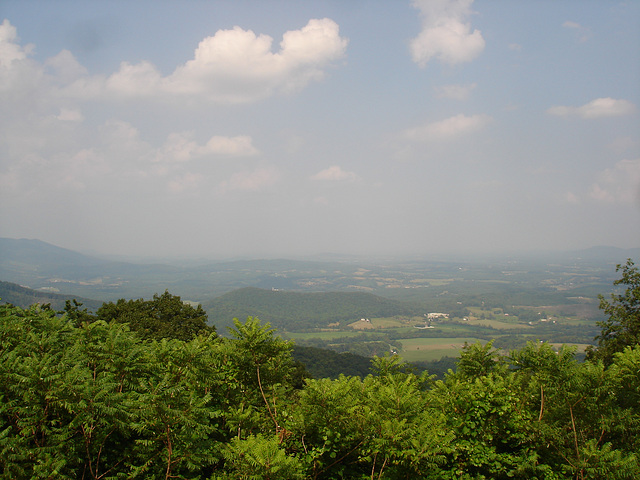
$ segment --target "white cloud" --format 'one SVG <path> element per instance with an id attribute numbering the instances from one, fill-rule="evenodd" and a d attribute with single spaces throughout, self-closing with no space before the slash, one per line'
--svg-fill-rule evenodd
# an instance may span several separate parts
<path id="1" fill-rule="evenodd" d="M 167 138 L 164 145 L 158 151 L 154 161 L 163 162 L 185 162 L 190 160 L 197 155 L 197 151 L 201 148 L 197 144 L 193 139 L 193 133 L 187 132 L 182 133 L 171 133 Z"/>
<path id="2" fill-rule="evenodd" d="M 591 36 L 591 31 L 587 28 L 574 21 L 566 21 L 561 25 L 565 28 L 573 30 L 577 33 L 579 42 L 586 42 Z"/>
<path id="3" fill-rule="evenodd" d="M 577 195 L 572 192 L 566 192 L 565 196 L 564 194 L 565 201 L 571 204 L 576 205 L 580 204 L 580 199 Z"/>
<path id="4" fill-rule="evenodd" d="M 110 183 L 114 177 L 114 166 L 108 161 L 103 152 L 92 148 L 83 148 L 76 151 L 65 152 L 43 156 L 35 153 L 28 153 L 21 157 L 20 161 L 9 165 L 6 174 L 0 174 L 0 183 L 3 187 L 2 195 L 17 195 L 32 199 L 37 198 L 45 204 L 52 195 L 57 195 L 61 192 L 84 192 Z"/>
<path id="5" fill-rule="evenodd" d="M 21 115 L 19 123 L 10 120 L 16 116 L 0 116 L 0 124 L 5 133 L 0 146 L 6 154 L 1 158 L 0 187 L 2 198 L 20 193 L 23 197 L 38 201 L 68 192 L 90 191 L 95 195 L 132 188 L 137 192 L 155 194 L 166 189 L 174 193 L 193 191 L 204 180 L 220 174 L 219 170 L 230 165 L 217 166 L 214 162 L 187 163 L 191 159 L 222 157 L 243 157 L 254 156 L 260 153 L 253 145 L 251 137 L 246 135 L 229 136 L 213 135 L 203 142 L 196 141 L 194 133 L 186 132 L 173 133 L 157 143 L 147 141 L 133 124 L 115 118 L 96 126 L 92 117 L 86 123 L 81 109 L 66 105 L 66 100 L 50 95 L 45 99 L 36 96 L 38 107 L 34 112 L 15 111 Z M 229 184 L 231 188 L 250 188 L 260 182 L 257 176 L 248 179 L 237 176 Z M 10 111 L 14 98 L 10 96 L 2 100 L 0 108 Z"/>
<path id="6" fill-rule="evenodd" d="M 592 119 L 604 117 L 621 116 L 633 113 L 636 109 L 634 104 L 624 99 L 615 99 L 607 97 L 596 99 L 580 107 L 564 106 L 554 106 L 548 109 L 547 113 L 558 116 L 578 116 L 585 119 Z"/>
<path id="7" fill-rule="evenodd" d="M 260 153 L 252 144 L 252 138 L 249 136 L 236 136 L 232 137 L 222 136 L 213 136 L 205 145 L 200 145 L 193 140 L 194 134 L 191 132 L 170 133 L 165 143 L 158 151 L 154 161 L 171 162 L 185 162 L 195 158 L 211 155 L 240 156 L 251 156 Z"/>
<path id="8" fill-rule="evenodd" d="M 422 21 L 422 30 L 418 36 L 412 40 L 410 46 L 413 59 L 419 66 L 424 67 L 433 57 L 447 64 L 454 64 L 471 61 L 475 58 L 484 50 L 485 42 L 479 30 L 471 30 L 471 26 L 467 19 L 472 14 L 471 7 L 473 0 L 413 0 L 413 6 L 420 10 Z"/>
<path id="9" fill-rule="evenodd" d="M 79 190 L 86 190 L 88 181 L 93 181 L 109 172 L 110 168 L 102 156 L 92 149 L 83 149 L 68 159 L 61 159 L 59 158 L 54 160 L 58 168 L 52 169 L 48 174 L 55 176 L 59 188 Z"/>
<path id="10" fill-rule="evenodd" d="M 154 96 L 160 93 L 168 93 L 164 82 L 160 73 L 152 63 L 146 61 L 135 65 L 125 62 L 122 63 L 119 71 L 110 76 L 106 81 L 105 87 L 107 91 L 113 92 L 125 96 Z"/>
<path id="11" fill-rule="evenodd" d="M 417 141 L 446 140 L 477 131 L 482 128 L 491 121 L 491 117 L 480 114 L 469 116 L 460 114 L 440 121 L 434 122 L 405 131 L 404 137 L 410 140 Z"/>
<path id="12" fill-rule="evenodd" d="M 258 191 L 272 186 L 278 181 L 280 176 L 274 167 L 260 167 L 252 171 L 244 171 L 233 174 L 227 181 L 221 182 L 220 186 L 223 193 L 229 191 L 237 190 L 244 191 Z"/>
<path id="13" fill-rule="evenodd" d="M 457 100 L 466 100 L 474 89 L 476 88 L 477 84 L 473 83 L 474 84 L 460 85 L 447 85 L 436 87 L 436 93 L 439 98 L 447 98 Z"/>
<path id="14" fill-rule="evenodd" d="M 80 64 L 70 51 L 66 50 L 62 50 L 59 54 L 46 60 L 45 65 L 52 73 L 51 78 L 54 82 L 62 85 L 66 85 L 88 75 L 88 72 L 86 68 Z"/>
<path id="15" fill-rule="evenodd" d="M 139 158 L 148 157 L 151 146 L 141 139 L 139 130 L 131 124 L 125 121 L 115 119 L 111 119 L 99 128 L 100 138 L 106 148 L 112 151 L 123 152 L 127 152 L 128 156 L 137 155 Z"/>
<path id="16" fill-rule="evenodd" d="M 565 21 L 562 26 L 566 28 L 577 29 L 582 28 L 581 25 L 575 22 L 571 21 Z"/>
<path id="17" fill-rule="evenodd" d="M 359 179 L 357 174 L 353 172 L 343 170 L 340 166 L 336 166 L 334 165 L 313 175 L 311 178 L 315 180 L 326 181 L 355 181 Z"/>
<path id="18" fill-rule="evenodd" d="M 0 26 L 0 95 L 4 94 L 13 100 L 27 96 L 31 96 L 31 92 L 34 92 L 41 81 L 43 76 L 43 71 L 37 64 L 28 58 L 34 49 L 32 45 L 21 46 L 18 42 L 17 31 L 15 27 L 11 25 L 9 21 L 5 19 Z"/>
<path id="19" fill-rule="evenodd" d="M 313 81 L 323 79 L 326 69 L 345 56 L 348 40 L 340 36 L 338 24 L 327 18 L 310 20 L 302 29 L 285 32 L 277 52 L 272 51 L 273 39 L 266 35 L 257 35 L 251 31 L 236 27 L 230 30 L 221 30 L 201 41 L 195 50 L 193 59 L 179 66 L 169 75 L 163 76 L 156 66 L 147 61 L 136 63 L 122 62 L 118 71 L 108 76 L 90 75 L 67 49 L 47 60 L 44 65 L 31 61 L 28 57 L 33 47 L 19 45 L 16 28 L 6 20 L 0 26 L 0 91 L 25 92 L 28 86 L 34 91 L 36 86 L 47 87 L 39 91 L 74 99 L 102 99 L 111 96 L 130 98 L 149 98 L 170 100 L 174 98 L 190 98 L 221 103 L 244 103 L 256 101 L 272 95 L 300 90 Z"/>
<path id="20" fill-rule="evenodd" d="M 590 197 L 598 201 L 609 203 L 629 204 L 638 203 L 640 200 L 640 158 L 631 160 L 627 159 L 619 161 L 614 167 L 600 172 L 597 180 L 592 186 L 590 192 Z"/>
<path id="21" fill-rule="evenodd" d="M 84 120 L 84 118 L 82 114 L 79 110 L 73 109 L 61 108 L 59 115 L 55 117 L 60 121 L 71 122 L 80 122 Z"/>
<path id="22" fill-rule="evenodd" d="M 236 136 L 232 137 L 218 136 L 213 136 L 200 151 L 201 155 L 211 154 L 220 155 L 243 156 L 248 156 L 258 154 L 259 152 L 252 144 L 252 138 L 249 136 Z"/>
<path id="23" fill-rule="evenodd" d="M 326 68 L 344 56 L 348 41 L 339 35 L 339 26 L 331 19 L 311 19 L 303 29 L 285 32 L 278 52 L 272 53 L 272 38 L 266 35 L 257 35 L 252 31 L 236 27 L 230 30 L 221 30 L 201 41 L 194 53 L 194 58 L 179 67 L 170 75 L 164 78 L 154 65 L 146 61 L 135 65 L 123 63 L 118 71 L 106 80 L 106 90 L 125 96 L 187 95 L 203 97 L 211 101 L 223 103 L 240 103 L 256 101 L 274 94 L 299 90 L 312 81 L 322 79 Z"/>
<path id="24" fill-rule="evenodd" d="M 181 193 L 184 191 L 192 191 L 196 189 L 201 182 L 203 178 L 201 174 L 195 173 L 187 172 L 175 178 L 168 182 L 168 188 L 170 192 L 175 193 Z"/>
<path id="25" fill-rule="evenodd" d="M 11 25 L 9 21 L 5 19 L 0 26 L 0 67 L 7 68 L 12 63 L 16 61 L 25 60 L 28 54 L 33 50 L 33 46 L 29 45 L 23 48 L 17 42 L 17 29 Z"/>

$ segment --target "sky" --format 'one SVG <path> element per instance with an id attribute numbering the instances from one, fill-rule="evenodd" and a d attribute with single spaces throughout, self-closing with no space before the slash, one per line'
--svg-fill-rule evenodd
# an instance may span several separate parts
<path id="1" fill-rule="evenodd" d="M 331 253 L 367 255 L 425 255 L 437 253 L 493 253 L 551 250 L 575 250 L 595 246 L 640 247 L 640 2 L 587 0 L 394 0 L 138 1 L 0 0 L 0 237 L 35 238 L 72 250 L 128 256 L 285 257 Z"/>

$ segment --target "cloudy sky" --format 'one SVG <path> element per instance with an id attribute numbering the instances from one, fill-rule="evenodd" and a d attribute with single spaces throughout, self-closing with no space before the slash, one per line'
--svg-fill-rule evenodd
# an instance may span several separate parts
<path id="1" fill-rule="evenodd" d="M 561 0 L 269 1 L 68 1 L 2 0 L 0 12 L 0 237 L 39 239 L 71 249 L 124 255 L 289 256 L 320 253 L 399 254 L 575 249 L 599 245 L 640 247 L 640 1 Z"/>

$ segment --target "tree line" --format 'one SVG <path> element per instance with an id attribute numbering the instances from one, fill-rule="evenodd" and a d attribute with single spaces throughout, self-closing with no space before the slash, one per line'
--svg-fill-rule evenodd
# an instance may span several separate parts
<path id="1" fill-rule="evenodd" d="M 271 327 L 250 316 L 244 323 L 237 320 L 226 338 L 207 325 L 202 311 L 165 292 L 152 300 L 122 301 L 103 305 L 94 316 L 71 301 L 63 314 L 39 305 L 24 309 L 7 304 L 0 306 L 0 478 L 47 478 L 340 479 L 462 479 L 632 479 L 640 476 L 640 273 L 629 260 L 615 284 L 624 290 L 600 301 L 607 318 L 602 324 L 597 346 L 589 351 L 585 363 L 577 362 L 573 348 L 553 349 L 548 343 L 534 342 L 501 356 L 491 343 L 466 345 L 453 368 L 440 380 L 414 372 L 396 356 L 374 357 L 369 375 L 308 379 L 291 357 L 292 344 L 278 337 Z"/>

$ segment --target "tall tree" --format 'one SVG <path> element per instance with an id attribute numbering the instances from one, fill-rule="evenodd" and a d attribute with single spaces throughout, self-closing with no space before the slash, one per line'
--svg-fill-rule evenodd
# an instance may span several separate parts
<path id="1" fill-rule="evenodd" d="M 591 348 L 587 353 L 587 358 L 594 360 L 602 360 L 607 366 L 613 362 L 615 353 L 624 351 L 625 347 L 640 344 L 640 272 L 632 260 L 628 259 L 625 265 L 617 265 L 616 272 L 622 271 L 622 277 L 614 282 L 615 286 L 627 286 L 622 294 L 611 294 L 609 301 L 604 296 L 600 295 L 600 308 L 609 318 L 597 324 L 602 328 L 600 335 L 596 337 L 598 344 L 597 348 Z"/>
<path id="2" fill-rule="evenodd" d="M 206 334 L 215 333 L 215 328 L 207 325 L 207 315 L 200 305 L 194 307 L 182 301 L 180 297 L 166 291 L 161 295 L 155 294 L 152 300 L 146 300 L 141 299 L 128 301 L 121 299 L 116 302 L 104 303 L 96 312 L 97 319 L 109 322 L 128 323 L 132 331 L 138 332 L 143 338 L 154 339 L 171 338 L 186 341 L 193 339 L 199 334 Z"/>

